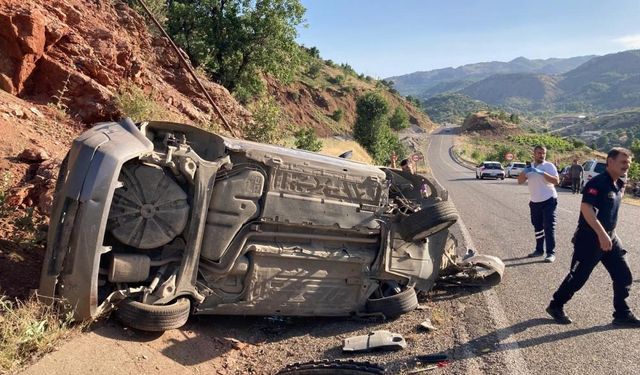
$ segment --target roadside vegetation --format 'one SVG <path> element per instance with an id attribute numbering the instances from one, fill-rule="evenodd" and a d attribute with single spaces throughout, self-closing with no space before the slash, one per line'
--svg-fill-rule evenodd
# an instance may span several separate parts
<path id="1" fill-rule="evenodd" d="M 43 304 L 33 297 L 25 301 L 12 301 L 0 294 L 0 373 L 9 372 L 21 367 L 35 358 L 52 351 L 60 341 L 80 331 L 85 326 L 81 324 L 74 324 L 72 313 L 66 313 L 56 307 Z"/>
<path id="2" fill-rule="evenodd" d="M 391 129 L 388 116 L 389 106 L 386 100 L 379 94 L 374 92 L 366 94 L 360 97 L 357 102 L 357 116 L 356 123 L 354 127 L 354 137 L 372 156 L 377 164 L 388 164 L 393 153 L 397 155 L 399 159 L 405 158 L 407 153 L 405 147 L 401 144 L 397 135 Z"/>

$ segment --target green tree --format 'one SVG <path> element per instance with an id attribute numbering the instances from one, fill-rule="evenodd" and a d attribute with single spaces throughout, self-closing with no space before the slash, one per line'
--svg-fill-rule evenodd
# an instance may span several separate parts
<path id="1" fill-rule="evenodd" d="M 397 106 L 389 120 L 389 124 L 392 129 L 397 130 L 401 130 L 407 128 L 409 125 L 409 117 L 406 111 L 401 106 Z"/>
<path id="2" fill-rule="evenodd" d="M 169 0 L 167 30 L 189 56 L 194 66 L 202 66 L 209 76 L 235 94 L 239 92 L 243 97 L 250 97 L 264 90 L 260 73 L 268 73 L 285 82 L 292 78 L 308 55 L 296 42 L 297 32 L 296 28 L 302 23 L 305 10 L 299 0 Z"/>
<path id="3" fill-rule="evenodd" d="M 310 151 L 315 152 L 321 151 L 322 145 L 322 141 L 317 137 L 315 131 L 311 128 L 306 129 L 300 129 L 294 134 L 295 138 L 295 144 L 296 148 Z"/>
<path id="4" fill-rule="evenodd" d="M 371 92 L 358 98 L 356 105 L 356 122 L 354 128 L 354 138 L 368 150 L 374 143 L 382 127 L 386 125 L 386 117 L 389 109 L 386 100 L 379 94 Z"/>
<path id="5" fill-rule="evenodd" d="M 640 139 L 634 139 L 631 144 L 630 148 L 628 149 L 633 152 L 634 156 L 635 162 L 640 162 Z"/>
<path id="6" fill-rule="evenodd" d="M 399 141 L 398 136 L 389 128 L 387 115 L 389 110 L 388 102 L 378 93 L 370 92 L 358 98 L 356 106 L 356 122 L 354 128 L 354 137 L 372 156 L 377 163 L 382 164 L 390 160 L 391 154 L 395 151 L 400 159 L 406 155 L 406 151 Z"/>
<path id="7" fill-rule="evenodd" d="M 282 121 L 282 114 L 280 109 L 275 100 L 269 97 L 265 97 L 252 103 L 249 108 L 252 112 L 256 124 L 249 124 L 245 129 L 245 138 L 252 141 L 272 144 L 276 144 L 282 139 L 283 134 L 280 130 L 280 124 Z"/>

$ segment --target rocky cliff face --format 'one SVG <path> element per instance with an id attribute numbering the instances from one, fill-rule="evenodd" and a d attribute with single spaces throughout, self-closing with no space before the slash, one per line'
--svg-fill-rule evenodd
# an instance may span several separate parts
<path id="1" fill-rule="evenodd" d="M 187 71 L 180 64 L 175 53 L 165 39 L 151 35 L 143 19 L 124 3 L 114 2 L 69 0 L 40 0 L 30 1 L 0 0 L 0 51 L 6 52 L 0 58 L 0 88 L 18 97 L 40 103 L 62 102 L 72 115 L 87 124 L 117 118 L 121 115 L 114 102 L 114 97 L 121 84 L 132 82 L 144 88 L 146 92 L 180 118 L 193 122 L 206 122 L 216 120 L 211 107 Z M 222 111 L 235 128 L 239 128 L 252 118 L 221 86 L 205 81 L 205 85 Z"/>

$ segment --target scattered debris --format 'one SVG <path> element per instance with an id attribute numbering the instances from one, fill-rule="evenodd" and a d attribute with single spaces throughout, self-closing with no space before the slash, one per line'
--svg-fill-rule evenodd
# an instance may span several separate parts
<path id="1" fill-rule="evenodd" d="M 427 331 L 428 332 L 436 331 L 437 329 L 432 323 L 430 319 L 427 318 L 426 320 L 421 323 L 420 322 L 420 327 Z"/>
<path id="2" fill-rule="evenodd" d="M 34 107 L 30 107 L 29 110 L 33 113 L 39 118 L 43 118 L 44 116 L 38 109 Z"/>
<path id="3" fill-rule="evenodd" d="M 41 162 L 49 159 L 50 157 L 47 152 L 43 149 L 38 147 L 28 148 L 24 150 L 18 155 L 18 160 L 29 163 Z"/>
<path id="4" fill-rule="evenodd" d="M 322 360 L 318 361 L 314 360 L 306 363 L 296 363 L 288 365 L 283 369 L 279 371 L 276 375 L 292 375 L 325 374 L 330 375 L 345 374 L 385 374 L 385 368 L 375 363 L 365 362 L 358 362 L 351 360 Z"/>
<path id="5" fill-rule="evenodd" d="M 416 360 L 420 361 L 422 363 L 436 363 L 443 362 L 448 360 L 448 356 L 445 354 L 433 354 L 431 355 L 422 355 L 416 356 Z"/>
<path id="6" fill-rule="evenodd" d="M 399 334 L 384 330 L 378 330 L 365 335 L 351 337 L 344 339 L 343 352 L 366 352 L 374 350 L 396 350 L 405 348 L 407 344 L 404 338 Z"/>

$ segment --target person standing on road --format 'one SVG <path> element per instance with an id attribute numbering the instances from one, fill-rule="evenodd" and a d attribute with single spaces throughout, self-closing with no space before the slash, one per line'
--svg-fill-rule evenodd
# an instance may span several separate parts
<path id="1" fill-rule="evenodd" d="M 523 184 L 528 181 L 528 186 L 530 193 L 530 202 L 529 202 L 531 221 L 534 228 L 536 243 L 536 249 L 527 257 L 536 257 L 544 255 L 544 248 L 546 242 L 546 253 L 545 262 L 551 263 L 555 261 L 555 233 L 556 219 L 557 193 L 554 186 L 559 183 L 559 179 L 557 168 L 551 163 L 545 160 L 546 154 L 546 147 L 539 145 L 534 148 L 534 160 L 530 167 L 528 165 L 518 177 L 518 183 Z"/>
<path id="2" fill-rule="evenodd" d="M 613 283 L 614 296 L 613 300 L 614 310 L 612 323 L 616 325 L 640 328 L 640 320 L 635 317 L 625 300 L 629 296 L 633 278 L 625 256 L 626 252 L 615 232 L 619 209 L 624 191 L 624 182 L 621 178 L 628 172 L 633 154 L 625 148 L 614 148 L 608 153 L 606 171 L 591 179 L 584 187 L 578 225 L 573 238 L 574 250 L 569 273 L 553 296 L 552 300 L 546 310 L 558 324 L 571 324 L 571 319 L 564 313 L 564 306 L 572 297 L 585 284 L 596 265 L 601 262 L 609 273 Z"/>
<path id="3" fill-rule="evenodd" d="M 573 163 L 570 167 L 570 174 L 572 185 L 572 190 L 573 194 L 575 194 L 579 193 L 582 174 L 583 172 L 583 167 L 579 164 L 578 163 L 578 159 L 573 159 Z"/>

